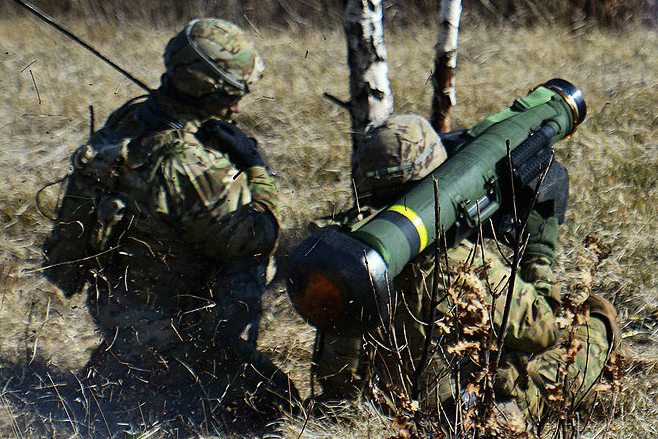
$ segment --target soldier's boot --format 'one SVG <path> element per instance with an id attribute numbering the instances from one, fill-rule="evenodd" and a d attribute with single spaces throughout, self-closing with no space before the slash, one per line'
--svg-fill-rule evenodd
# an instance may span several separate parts
<path id="1" fill-rule="evenodd" d="M 325 401 L 352 399 L 357 397 L 363 384 L 363 379 L 361 372 L 363 349 L 361 337 L 349 338 L 336 336 L 326 333 L 318 333 L 313 362 L 313 374 L 322 388 L 323 394 L 317 399 Z"/>

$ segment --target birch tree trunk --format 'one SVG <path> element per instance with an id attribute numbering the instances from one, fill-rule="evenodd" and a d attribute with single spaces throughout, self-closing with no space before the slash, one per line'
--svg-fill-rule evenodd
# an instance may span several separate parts
<path id="1" fill-rule="evenodd" d="M 434 91 L 431 108 L 430 122 L 437 132 L 446 132 L 450 130 L 450 110 L 456 103 L 456 96 L 454 75 L 457 63 L 458 32 L 462 5 L 461 0 L 441 0 L 441 16 L 439 26 L 432 82 Z"/>
<path id="2" fill-rule="evenodd" d="M 387 53 L 384 41 L 382 0 L 346 0 L 345 13 L 345 31 L 347 43 L 347 59 L 350 72 L 350 103 L 349 108 L 352 121 L 352 129 L 353 149 L 357 149 L 362 135 L 368 127 L 382 124 L 390 115 L 393 111 L 393 97 L 388 76 Z"/>

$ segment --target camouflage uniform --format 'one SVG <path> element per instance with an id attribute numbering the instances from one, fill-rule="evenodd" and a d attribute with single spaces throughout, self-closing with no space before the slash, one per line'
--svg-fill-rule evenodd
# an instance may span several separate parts
<path id="1" fill-rule="evenodd" d="M 145 97 L 133 99 L 111 114 L 106 123 L 72 157 L 74 169 L 70 182 L 82 175 L 99 181 L 106 178 L 108 191 L 95 208 L 98 223 L 90 240 L 94 264 L 89 275 L 88 302 L 92 315 L 105 336 L 105 344 L 98 349 L 91 363 L 94 373 L 113 375 L 112 367 L 118 368 L 109 381 L 140 375 L 139 381 L 163 386 L 173 399 L 189 393 L 190 385 L 202 387 L 207 398 L 230 399 L 228 385 L 244 372 L 243 364 L 259 361 L 261 377 L 274 375 L 291 385 L 271 363 L 257 355 L 255 348 L 261 309 L 261 298 L 266 285 L 266 270 L 278 238 L 278 194 L 274 179 L 262 161 L 256 142 L 225 121 L 262 72 L 264 63 L 241 29 L 232 24 L 218 19 L 193 20 L 168 43 L 164 55 L 165 70 L 160 88 Z M 97 163 L 109 163 L 105 170 Z"/>
<path id="2" fill-rule="evenodd" d="M 140 122 L 146 112 L 157 111 L 156 98 L 151 97 L 143 101 L 133 102 L 114 113 L 103 128 L 92 137 L 91 144 L 98 141 L 95 137 L 120 134 L 139 139 L 130 143 L 114 194 L 126 202 L 126 210 L 130 223 L 116 244 L 118 251 L 95 275 L 99 293 L 90 295 L 91 309 L 102 328 L 112 335 L 117 326 L 131 328 L 127 348 L 139 340 L 139 345 L 149 345 L 149 338 L 161 337 L 156 343 L 176 343 L 178 338 L 173 331 L 161 335 L 149 325 L 140 331 L 135 309 L 161 313 L 164 320 L 177 316 L 193 321 L 206 313 L 212 314 L 217 321 L 229 320 L 231 336 L 237 336 L 249 325 L 254 343 L 260 312 L 260 298 L 265 286 L 265 269 L 276 242 L 278 231 L 278 194 L 272 177 L 264 167 L 252 167 L 241 173 L 231 164 L 230 160 L 211 144 L 203 145 L 196 135 L 200 127 L 200 122 L 189 121 L 180 129 L 167 128 L 136 135 L 125 128 L 133 121 Z M 239 300 L 245 308 L 230 309 Z"/>
<path id="3" fill-rule="evenodd" d="M 497 399 L 514 400 L 528 416 L 539 417 L 547 414 L 551 390 L 559 384 L 558 372 L 565 368 L 569 376 L 581 380 L 574 393 L 579 401 L 591 396 L 593 387 L 599 378 L 615 342 L 616 314 L 604 299 L 591 298 L 591 313 L 571 331 L 582 346 L 571 363 L 564 359 L 567 348 L 560 344 L 569 330 L 559 326 L 560 292 L 551 269 L 557 237 L 557 220 L 532 213 L 528 228 L 533 231 L 522 265 L 521 275 L 515 279 L 513 300 L 504 345 L 504 354 L 495 384 Z M 398 298 L 391 331 L 379 330 L 362 338 L 344 338 L 322 333 L 314 372 L 327 399 L 358 395 L 369 379 L 377 378 L 381 387 L 404 389 L 406 395 L 411 395 L 413 372 L 421 361 L 426 342 L 427 324 L 432 315 L 431 293 L 436 272 L 434 248 L 430 246 L 413 259 L 393 281 Z M 491 326 L 500 333 L 510 269 L 494 251 L 483 251 L 465 239 L 456 247 L 448 250 L 438 269 L 439 302 L 434 311 L 434 343 L 438 346 L 421 378 L 421 405 L 435 411 L 440 404 L 444 409 L 455 400 L 454 370 L 460 370 L 462 384 L 470 378 L 469 371 L 482 362 L 477 353 L 484 343 L 473 335 L 474 346 L 456 345 L 456 341 L 469 342 L 469 335 L 457 341 L 454 314 L 462 310 L 460 325 L 468 325 L 472 332 L 489 333 Z M 369 133 L 353 161 L 356 186 L 366 192 L 360 202 L 379 207 L 402 192 L 405 184 L 425 176 L 439 164 L 431 161 L 435 155 L 440 164 L 445 158 L 445 152 L 427 152 L 427 146 L 437 143 L 437 137 L 425 119 L 411 116 L 393 116 L 387 124 Z M 491 290 L 502 294 L 494 302 Z M 390 183 L 393 196 L 387 196 L 386 191 Z M 432 163 L 424 169 L 418 163 Z M 467 300 L 462 296 L 468 293 L 472 296 Z M 456 355 L 460 348 L 466 354 Z M 450 291 L 444 287 L 452 282 Z"/>

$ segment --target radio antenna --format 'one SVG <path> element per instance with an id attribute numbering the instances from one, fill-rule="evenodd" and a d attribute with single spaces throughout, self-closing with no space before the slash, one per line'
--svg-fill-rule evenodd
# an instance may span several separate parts
<path id="1" fill-rule="evenodd" d="M 52 18 L 40 10 L 32 4 L 24 0 L 13 0 L 19 5 L 26 9 L 40 19 L 44 21 L 91 52 L 96 56 L 107 63 L 116 70 L 132 81 L 144 90 L 150 93 L 154 91 L 143 82 L 139 80 L 105 56 L 99 52 L 93 47 L 63 27 Z"/>

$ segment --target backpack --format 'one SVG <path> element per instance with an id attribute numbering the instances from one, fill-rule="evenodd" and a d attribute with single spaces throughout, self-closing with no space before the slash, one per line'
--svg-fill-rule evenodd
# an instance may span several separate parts
<path id="1" fill-rule="evenodd" d="M 43 246 L 45 259 L 43 265 L 44 273 L 48 279 L 62 289 L 66 297 L 82 292 L 86 283 L 102 266 L 102 262 L 108 259 L 119 238 L 120 231 L 126 229 L 129 217 L 126 210 L 126 202 L 115 193 L 122 170 L 132 138 L 120 138 L 105 134 L 102 130 L 91 137 L 89 142 L 76 149 L 70 160 L 73 170 L 65 179 L 66 189 L 58 205 L 55 223 Z"/>

